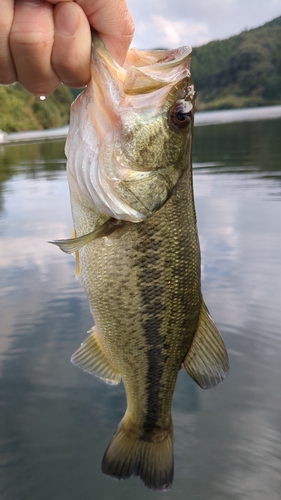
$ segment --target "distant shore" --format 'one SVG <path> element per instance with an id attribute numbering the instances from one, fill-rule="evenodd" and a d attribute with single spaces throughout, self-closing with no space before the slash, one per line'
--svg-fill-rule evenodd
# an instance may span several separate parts
<path id="1" fill-rule="evenodd" d="M 195 113 L 195 126 L 201 126 L 239 122 L 275 119 L 281 117 L 281 105 L 277 106 L 273 106 L 253 108 L 248 108 L 228 110 L 208 111 L 199 111 Z M 60 128 L 12 133 L 8 134 L 0 131 L 0 145 L 23 142 L 31 142 L 60 139 L 65 139 L 68 132 L 68 125 Z"/>
<path id="2" fill-rule="evenodd" d="M 195 126 L 201 126 L 219 124 L 224 124 L 236 122 L 242 122 L 264 120 L 280 118 L 281 116 L 281 105 L 274 106 L 268 106 L 264 107 L 248 108 L 225 110 L 204 111 L 200 111 L 195 114 Z"/>
<path id="3" fill-rule="evenodd" d="M 69 126 L 64 126 L 64 127 L 49 129 L 20 132 L 10 133 L 5 133 L 0 130 L 0 144 L 6 144 L 22 142 L 32 142 L 48 140 L 61 139 L 66 138 L 68 131 Z"/>

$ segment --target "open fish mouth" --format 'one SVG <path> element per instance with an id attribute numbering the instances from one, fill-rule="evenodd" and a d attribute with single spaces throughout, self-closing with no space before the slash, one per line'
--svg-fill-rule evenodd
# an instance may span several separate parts
<path id="1" fill-rule="evenodd" d="M 147 51 L 134 48 L 129 50 L 123 68 L 116 63 L 99 38 L 93 35 L 93 44 L 98 55 L 112 73 L 123 85 L 123 92 L 127 95 L 133 95 L 150 93 L 163 87 L 169 84 L 174 83 L 186 77 L 190 76 L 190 60 L 192 49 L 187 46 L 172 50 L 151 50 Z"/>

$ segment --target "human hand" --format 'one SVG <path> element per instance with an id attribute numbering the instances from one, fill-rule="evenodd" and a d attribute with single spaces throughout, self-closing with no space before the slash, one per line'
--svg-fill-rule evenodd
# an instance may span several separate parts
<path id="1" fill-rule="evenodd" d="M 8 84 L 18 81 L 30 92 L 38 96 L 50 94 L 62 82 L 71 87 L 81 87 L 87 84 L 90 78 L 91 26 L 97 32 L 114 58 L 119 64 L 123 64 L 133 35 L 133 23 L 126 5 L 126 0 L 12 0 L 1 2 L 0 29 L 0 84 Z"/>

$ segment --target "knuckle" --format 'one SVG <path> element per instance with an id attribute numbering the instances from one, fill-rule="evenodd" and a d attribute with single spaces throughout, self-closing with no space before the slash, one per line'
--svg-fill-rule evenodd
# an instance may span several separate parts
<path id="1" fill-rule="evenodd" d="M 11 72 L 6 72 L 1 71 L 0 74 L 0 84 L 3 85 L 9 85 L 13 83 L 17 80 L 16 74 Z"/>
<path id="2" fill-rule="evenodd" d="M 50 94 L 56 89 L 59 84 L 59 79 L 55 79 L 48 82 L 47 81 L 35 82 L 21 82 L 25 89 L 36 96 L 40 96 L 42 95 L 46 96 Z"/>
<path id="3" fill-rule="evenodd" d="M 90 71 L 88 77 L 85 73 L 84 68 L 79 67 L 75 67 L 69 62 L 61 63 L 63 62 L 56 62 L 58 63 L 53 63 L 53 67 L 57 75 L 59 75 L 60 79 L 65 85 L 70 86 L 77 87 L 81 87 L 87 84 L 90 78 Z"/>
<path id="4" fill-rule="evenodd" d="M 12 29 L 10 36 L 10 40 L 11 46 L 19 46 L 32 47 L 33 49 L 37 48 L 40 50 L 45 47 L 46 47 L 51 43 L 53 43 L 53 33 L 49 33 L 44 31 L 34 30 L 32 26 L 29 27 L 27 23 L 23 25 L 19 24 Z"/>

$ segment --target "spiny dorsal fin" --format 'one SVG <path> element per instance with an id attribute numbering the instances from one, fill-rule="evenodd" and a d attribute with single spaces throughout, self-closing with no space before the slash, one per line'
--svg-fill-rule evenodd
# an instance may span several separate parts
<path id="1" fill-rule="evenodd" d="M 224 343 L 212 319 L 204 302 L 202 302 L 198 326 L 191 346 L 184 360 L 184 367 L 188 374 L 204 389 L 210 388 L 222 382 L 227 375 L 229 368 L 228 357 Z"/>
<path id="2" fill-rule="evenodd" d="M 117 384 L 120 382 L 121 378 L 119 374 L 114 367 L 108 357 L 95 330 L 95 326 L 88 332 L 90 334 L 81 345 L 79 349 L 72 355 L 71 362 L 83 370 L 95 375 L 110 384 Z"/>

